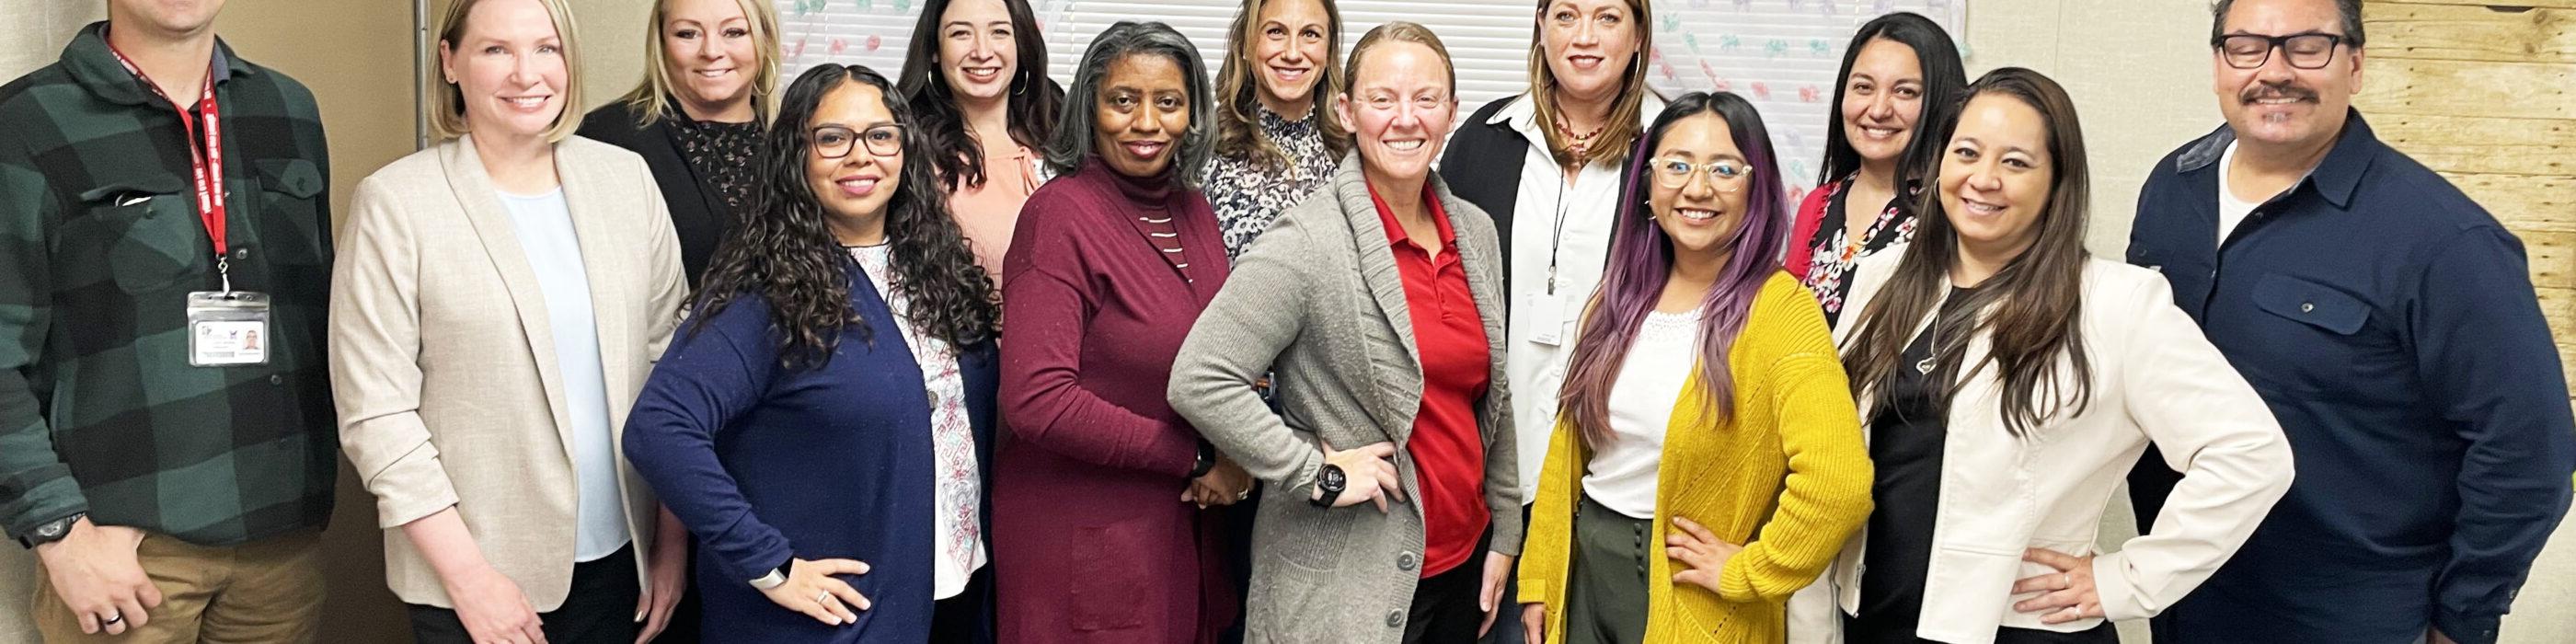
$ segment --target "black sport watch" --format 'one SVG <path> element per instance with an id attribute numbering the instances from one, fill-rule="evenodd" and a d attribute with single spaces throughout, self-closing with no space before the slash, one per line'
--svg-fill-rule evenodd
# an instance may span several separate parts
<path id="1" fill-rule="evenodd" d="M 1341 493 L 1345 491 L 1347 484 L 1346 473 L 1338 465 L 1326 464 L 1320 468 L 1316 478 L 1315 486 L 1322 494 L 1309 500 L 1320 508 L 1332 508 Z"/>
<path id="2" fill-rule="evenodd" d="M 18 539 L 25 548 L 33 549 L 38 546 L 59 541 L 67 537 L 71 529 L 77 521 L 84 517 L 86 513 L 77 513 L 70 516 L 39 524 Z"/>

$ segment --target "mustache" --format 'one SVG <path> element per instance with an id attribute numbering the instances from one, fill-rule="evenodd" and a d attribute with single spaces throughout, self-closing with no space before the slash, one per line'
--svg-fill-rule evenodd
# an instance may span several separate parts
<path id="1" fill-rule="evenodd" d="M 2317 94 L 2314 90 L 2291 83 L 2278 83 L 2264 82 L 2244 91 L 2240 95 L 2240 102 L 2252 102 L 2260 100 L 2285 98 L 2294 100 L 2313 101 L 2317 100 Z"/>

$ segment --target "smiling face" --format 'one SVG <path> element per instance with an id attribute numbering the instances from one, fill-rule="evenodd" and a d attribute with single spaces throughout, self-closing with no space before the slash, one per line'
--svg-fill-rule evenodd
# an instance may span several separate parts
<path id="1" fill-rule="evenodd" d="M 901 147 L 902 135 L 887 104 L 883 89 L 860 81 L 847 80 L 823 96 L 805 130 L 809 143 L 805 161 L 807 186 L 840 229 L 882 226 L 885 208 L 900 185 L 905 154 Z M 845 149 L 846 154 L 831 158 Z"/>
<path id="2" fill-rule="evenodd" d="M 750 21 L 737 0 L 669 0 L 661 30 L 668 74 L 682 103 L 711 114 L 749 102 L 751 85 L 762 62 L 758 58 Z"/>
<path id="3" fill-rule="evenodd" d="M 1110 63 L 1101 78 L 1095 110 L 1096 123 L 1095 150 L 1114 171 L 1129 177 L 1153 177 L 1164 173 L 1172 165 L 1176 141 L 1187 131 L 1193 106 L 1185 75 L 1179 63 L 1162 55 L 1138 54 L 1125 56 Z"/>
<path id="4" fill-rule="evenodd" d="M 1648 174 L 1653 178 L 1647 198 L 1656 223 L 1670 241 L 1675 256 L 1723 256 L 1732 250 L 1734 240 L 1746 221 L 1752 175 L 1746 157 L 1734 142 L 1732 130 L 1721 115 L 1713 111 L 1685 118 L 1670 124 L 1650 156 Z"/>
<path id="5" fill-rule="evenodd" d="M 561 38 L 546 6 L 537 0 L 482 0 L 471 7 L 457 42 L 441 42 L 442 73 L 455 82 L 462 97 L 468 130 L 484 137 L 542 137 L 555 125 L 566 108 L 563 96 L 569 74 Z"/>
<path id="6" fill-rule="evenodd" d="M 1880 163 L 1895 162 L 1910 142 L 1922 112 L 1923 74 L 1918 58 L 1908 45 L 1885 38 L 1876 38 L 1866 43 L 1854 59 L 1850 74 L 1844 79 L 1843 96 L 1839 118 L 1845 139 L 1863 161 Z"/>
<path id="7" fill-rule="evenodd" d="M 1542 46 L 1547 64 L 1559 90 L 1571 98 L 1590 101 L 1606 101 L 1620 90 L 1625 80 L 1625 74 L 1638 54 L 1640 40 L 1638 20 L 1625 0 L 1555 0 L 1544 9 L 1540 17 Z"/>
<path id="8" fill-rule="evenodd" d="M 954 95 L 963 99 L 977 101 L 999 100 L 1009 92 L 1011 81 L 1018 71 L 1017 60 L 1016 30 L 1003 0 L 957 0 L 946 7 L 938 25 L 940 73 Z"/>
<path id="9" fill-rule="evenodd" d="M 2226 120 L 2241 141 L 2277 147 L 2323 147 L 2340 133 L 2353 94 L 2360 88 L 2362 79 L 2362 52 L 2349 46 L 2335 46 L 2321 69 L 2299 69 L 2291 65 L 2287 47 L 2267 51 L 2268 59 L 2255 69 L 2235 69 L 2224 50 L 2213 50 L 2212 61 L 2215 92 Z M 2344 35 L 2336 3 L 2331 0 L 2240 0 L 2232 6 L 2221 33 L 2227 35 L 2287 36 L 2304 33 Z"/>
<path id="10" fill-rule="evenodd" d="M 1457 108 L 1446 62 L 1427 45 L 1406 41 L 1387 41 L 1364 52 L 1354 68 L 1349 92 L 1334 101 L 1338 118 L 1352 126 L 1356 149 L 1372 182 L 1409 184 L 1426 178 L 1440 153 Z"/>
<path id="11" fill-rule="evenodd" d="M 1273 112 L 1292 117 L 1301 116 L 1307 111 L 1329 58 L 1332 26 L 1319 0 L 1274 0 L 1264 3 L 1250 39 L 1250 62 L 1258 80 L 1259 100 Z"/>
<path id="12" fill-rule="evenodd" d="M 2039 110 L 2012 96 L 1985 92 L 1971 99 L 1962 110 L 1956 130 L 1946 146 L 1938 178 L 1939 200 L 1963 247 L 1974 248 L 1999 260 L 2019 255 L 2038 235 L 2040 218 L 2048 207 L 2055 178 L 2049 143 L 2048 125 Z"/>

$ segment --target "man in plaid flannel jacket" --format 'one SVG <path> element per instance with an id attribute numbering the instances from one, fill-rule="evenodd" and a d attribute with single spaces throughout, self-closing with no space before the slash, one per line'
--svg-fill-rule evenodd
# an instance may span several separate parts
<path id="1" fill-rule="evenodd" d="M 330 259 L 326 148 L 318 108 L 304 85 L 236 56 L 211 33 L 221 0 L 187 3 L 109 0 L 110 20 L 84 28 L 53 64 L 0 87 L 0 528 L 36 551 L 46 574 L 31 614 L 47 641 L 309 641 L 316 633 L 322 596 L 317 537 L 331 510 L 337 453 L 323 342 Z M 272 297 L 263 364 L 192 367 L 190 293 L 226 290 Z M 196 169 L 220 167 L 221 210 L 201 213 Z"/>

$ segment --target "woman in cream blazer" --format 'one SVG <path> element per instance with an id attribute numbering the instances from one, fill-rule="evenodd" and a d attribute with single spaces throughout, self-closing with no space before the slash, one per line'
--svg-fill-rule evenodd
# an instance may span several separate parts
<path id="1" fill-rule="evenodd" d="M 2143 620 L 2176 603 L 2227 560 L 2286 491 L 2293 472 L 2289 445 L 2263 402 L 2177 307 L 2157 273 L 2087 256 L 2082 247 L 2087 192 L 2083 145 L 2071 102 L 2054 82 L 2029 70 L 2007 67 L 1973 84 L 1958 122 L 1937 133 L 1949 141 L 1915 241 L 1863 260 L 1836 340 L 1851 376 L 1877 476 L 1872 517 L 1820 583 L 1791 603 L 1791 638 L 1804 642 L 2117 642 L 2108 620 Z M 2110 553 L 2095 542 L 2099 521 L 2112 494 L 2151 441 L 2184 476 L 2159 522 Z"/>
<path id="2" fill-rule="evenodd" d="M 563 107 L 580 104 L 568 32 L 558 39 L 548 20 L 561 25 L 562 0 L 459 0 L 440 30 L 445 77 L 435 121 L 447 141 L 389 164 L 359 184 L 342 234 L 332 284 L 328 349 L 342 445 L 377 504 L 390 588 L 410 607 L 415 637 L 423 642 L 537 641 L 630 643 L 658 631 L 678 598 L 687 537 L 618 450 L 617 431 L 673 328 L 686 293 L 675 235 L 651 172 L 635 153 L 571 135 L 579 121 Z M 513 109 L 533 97 L 540 111 Z"/>

